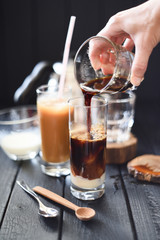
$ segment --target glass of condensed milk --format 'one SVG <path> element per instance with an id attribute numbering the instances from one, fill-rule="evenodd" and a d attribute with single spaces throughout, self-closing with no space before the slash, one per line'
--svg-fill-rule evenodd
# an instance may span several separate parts
<path id="1" fill-rule="evenodd" d="M 10 159 L 15 160 L 26 160 L 35 158 L 38 153 L 39 153 L 41 144 L 38 120 L 36 106 L 18 106 L 20 107 L 15 107 L 7 109 L 1 110 L 0 113 L 0 146 Z"/>

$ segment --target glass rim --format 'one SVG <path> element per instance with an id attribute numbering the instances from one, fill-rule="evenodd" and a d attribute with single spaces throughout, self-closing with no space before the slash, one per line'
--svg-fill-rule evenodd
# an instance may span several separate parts
<path id="1" fill-rule="evenodd" d="M 57 93 L 58 95 L 59 91 L 59 88 L 58 88 L 53 85 L 45 84 L 40 86 L 36 89 L 36 93 L 39 94 L 44 94 Z M 69 91 L 67 92 L 71 91 L 72 88 L 70 86 L 68 87 L 69 86 L 64 86 L 63 91 L 65 92 Z"/>
<path id="2" fill-rule="evenodd" d="M 97 102 L 98 100 L 99 102 L 98 97 L 103 103 L 98 106 L 91 106 L 93 105 L 87 106 L 84 104 L 83 105 L 79 103 L 75 104 L 72 104 L 71 101 L 77 100 L 79 99 L 84 100 L 84 99 L 83 95 L 82 97 L 74 97 L 69 99 L 68 102 L 69 106 L 77 107 L 90 108 L 96 108 L 106 106 L 108 105 L 108 100 L 105 98 L 101 96 L 97 95 L 94 95 L 92 99 L 94 98 L 95 100 L 97 97 Z"/>
<path id="3" fill-rule="evenodd" d="M 4 114 L 9 113 L 14 110 L 16 111 L 24 109 L 25 110 L 35 110 L 35 115 L 34 115 L 30 117 L 26 117 L 22 119 L 14 120 L 0 120 L 0 125 L 8 125 L 19 124 L 31 122 L 31 121 L 39 119 L 38 118 L 36 105 L 23 105 L 25 106 L 20 106 L 11 108 L 7 108 L 0 110 L 0 116 Z"/>
<path id="4" fill-rule="evenodd" d="M 119 99 L 108 99 L 108 104 L 113 103 L 125 103 L 131 101 L 135 101 L 136 97 L 136 94 L 133 92 L 123 92 L 125 93 L 121 92 L 119 92 L 115 94 L 125 94 L 129 96 L 123 99 L 117 98 Z M 109 94 L 107 95 L 111 95 L 113 94 Z"/>
<path id="5" fill-rule="evenodd" d="M 90 40 L 95 39 L 102 39 L 109 42 L 116 50 L 118 50 L 117 46 L 119 46 L 114 43 L 108 38 L 104 36 L 96 35 L 98 36 L 93 36 L 87 39 L 81 44 L 76 53 L 74 60 L 75 63 L 77 58 L 77 57 L 80 51 L 86 43 L 88 43 Z"/>
<path id="6" fill-rule="evenodd" d="M 42 85 L 36 89 L 36 93 L 38 94 L 42 94 L 43 93 L 44 94 L 49 92 L 48 89 L 54 89 L 54 92 L 56 90 L 55 86 L 50 85 L 46 84 L 44 85 Z"/>
<path id="7" fill-rule="evenodd" d="M 122 49 L 128 52 L 128 50 L 124 47 L 121 45 L 119 45 L 115 43 L 110 39 L 105 36 L 98 35 L 94 35 L 96 36 L 93 36 L 85 40 L 80 46 L 77 51 L 74 59 L 74 63 L 76 62 L 77 56 L 84 45 L 88 42 L 93 39 L 101 39 L 109 42 L 113 47 L 116 51 L 116 55 L 116 57 L 118 53 L 117 52 L 118 51 L 122 50 Z M 130 51 L 129 52 L 134 56 L 134 53 Z"/>

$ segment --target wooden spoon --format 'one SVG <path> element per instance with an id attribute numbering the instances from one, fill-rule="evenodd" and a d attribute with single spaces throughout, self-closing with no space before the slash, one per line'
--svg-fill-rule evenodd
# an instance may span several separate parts
<path id="1" fill-rule="evenodd" d="M 32 189 L 37 193 L 40 194 L 56 202 L 65 206 L 66 207 L 71 209 L 75 211 L 75 215 L 78 216 L 76 217 L 83 221 L 87 221 L 91 219 L 95 216 L 95 210 L 91 209 L 93 208 L 84 207 L 80 207 L 76 205 L 64 198 L 42 187 L 38 186 L 37 186 Z"/>

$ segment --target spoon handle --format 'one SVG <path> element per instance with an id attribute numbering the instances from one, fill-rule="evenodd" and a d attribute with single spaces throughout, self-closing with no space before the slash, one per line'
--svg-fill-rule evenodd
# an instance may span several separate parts
<path id="1" fill-rule="evenodd" d="M 19 186 L 25 191 L 31 195 L 39 202 L 39 199 L 36 193 L 33 191 L 32 190 L 23 180 L 21 181 L 17 181 L 19 180 L 16 181 Z"/>
<path id="2" fill-rule="evenodd" d="M 66 206 L 66 207 L 71 209 L 75 211 L 75 209 L 76 211 L 79 207 L 66 199 L 53 192 L 49 191 L 49 190 L 39 186 L 37 186 L 32 189 L 39 194 L 40 194 L 60 204 Z"/>

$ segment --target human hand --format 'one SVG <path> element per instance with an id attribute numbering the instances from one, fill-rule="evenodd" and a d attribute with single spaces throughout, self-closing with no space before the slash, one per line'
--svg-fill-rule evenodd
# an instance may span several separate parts
<path id="1" fill-rule="evenodd" d="M 108 38 L 117 44 L 122 45 L 129 51 L 133 51 L 132 50 L 135 45 L 135 55 L 131 71 L 131 83 L 135 86 L 139 86 L 144 77 L 145 72 L 147 68 L 149 58 L 151 53 L 153 49 L 160 41 L 160 0 L 150 0 L 138 6 L 118 13 L 112 17 L 110 19 L 106 25 L 98 34 L 99 36 L 103 36 Z M 97 51 L 96 45 L 89 51 L 91 58 L 92 65 L 95 69 L 102 68 L 103 73 L 106 73 L 105 63 L 104 50 L 99 55 L 99 50 Z M 108 66 L 112 68 L 112 62 L 109 57 L 106 59 L 110 59 L 108 62 Z M 101 49 L 103 49 L 103 45 Z"/>
<path id="2" fill-rule="evenodd" d="M 104 39 L 106 38 L 101 38 L 99 35 L 99 37 L 95 37 L 89 41 L 89 49 L 88 53 L 91 64 L 95 71 L 101 69 L 104 75 L 106 75 L 113 74 L 115 66 L 116 61 L 116 57 L 114 53 L 115 51 L 112 45 L 109 40 Z"/>

